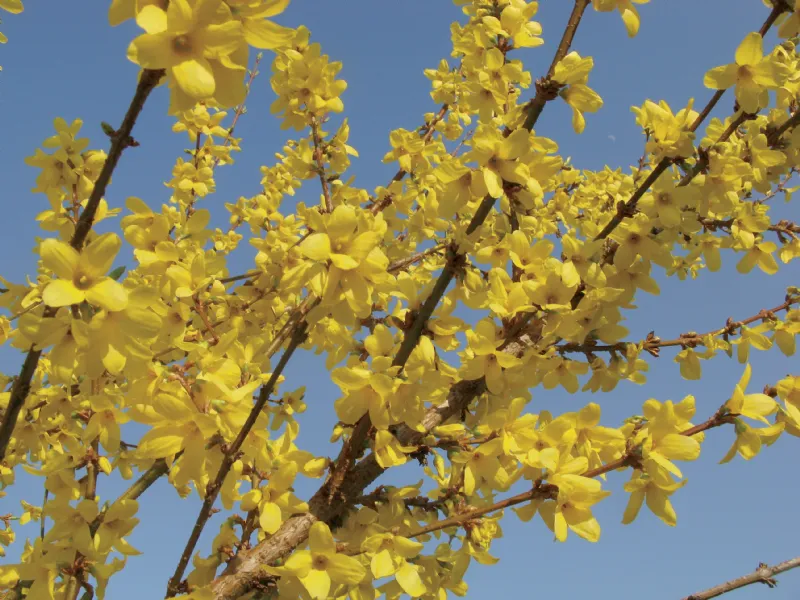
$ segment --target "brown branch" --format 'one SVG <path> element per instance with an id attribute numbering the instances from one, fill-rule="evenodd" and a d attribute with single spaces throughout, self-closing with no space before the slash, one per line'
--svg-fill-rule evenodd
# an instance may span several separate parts
<path id="1" fill-rule="evenodd" d="M 356 465 L 355 460 L 364 450 L 365 443 L 372 426 L 368 412 L 355 425 L 349 439 L 344 444 L 327 480 L 317 491 L 309 502 L 309 512 L 286 520 L 273 536 L 230 563 L 228 569 L 212 583 L 216 600 L 232 600 L 242 595 L 258 580 L 264 564 L 269 564 L 287 555 L 308 536 L 308 532 L 313 522 L 322 521 L 329 522 L 340 515 L 384 470 L 377 462 L 373 453 Z M 410 330 L 406 333 L 392 365 L 402 368 L 419 340 L 427 322 L 456 273 L 462 258 L 453 247 L 449 252 L 448 260 L 430 295 L 420 309 Z M 422 426 L 428 431 L 446 419 L 463 412 L 471 401 L 485 390 L 485 380 L 461 382 L 454 385 L 443 404 L 428 411 Z M 477 230 L 488 217 L 496 200 L 488 195 L 478 207 L 466 230 L 467 236 Z M 579 18 L 570 22 L 551 65 L 551 70 L 568 51 L 579 22 Z M 422 435 L 402 425 L 395 435 L 402 443 Z M 582 4 L 581 15 L 589 0 L 576 0 L 576 4 Z M 530 131 L 536 119 L 530 122 L 526 121 L 523 127 Z"/>
<path id="2" fill-rule="evenodd" d="M 250 93 L 254 79 L 258 74 L 258 67 L 263 55 L 259 52 L 256 56 L 253 67 L 250 73 L 245 89 L 245 95 L 241 104 L 236 107 L 233 119 L 229 128 L 228 133 L 223 144 L 223 147 L 230 145 L 235 128 L 241 116 L 246 112 L 246 108 L 245 104 Z M 213 168 L 217 167 L 222 157 L 218 156 L 214 159 Z"/>
<path id="3" fill-rule="evenodd" d="M 444 243 L 440 243 L 435 246 L 406 258 L 397 260 L 388 266 L 387 271 L 390 272 L 400 271 L 411 265 L 424 259 L 429 256 L 439 253 L 446 248 Z"/>
<path id="4" fill-rule="evenodd" d="M 217 280 L 224 284 L 238 281 L 242 280 L 251 279 L 257 277 L 264 273 L 259 270 L 253 270 L 242 274 L 228 277 Z"/>
<path id="5" fill-rule="evenodd" d="M 311 122 L 312 139 L 314 146 L 313 156 L 316 163 L 318 176 L 321 184 L 324 200 L 324 211 L 330 213 L 333 211 L 332 201 L 329 186 L 325 172 L 325 167 L 319 123 L 316 118 L 312 115 Z"/>
<path id="6" fill-rule="evenodd" d="M 558 486 L 537 480 L 531 490 L 516 495 L 497 502 L 491 505 L 475 509 L 435 522 L 405 535 L 409 538 L 418 537 L 439 530 L 461 525 L 467 522 L 485 515 L 536 499 L 556 499 L 558 494 Z M 612 471 L 629 466 L 638 466 L 637 448 L 631 448 L 619 459 L 583 473 L 583 477 L 594 478 Z M 680 433 L 685 436 L 691 436 L 725 424 L 733 422 L 735 415 L 728 413 L 723 405 L 711 418 L 704 422 Z"/>
<path id="7" fill-rule="evenodd" d="M 671 347 L 693 348 L 704 345 L 704 338 L 709 336 L 732 335 L 743 327 L 755 322 L 773 319 L 775 313 L 785 310 L 796 304 L 800 304 L 800 297 L 789 297 L 784 303 L 769 310 L 762 310 L 758 313 L 741 321 L 735 321 L 729 319 L 725 326 L 702 334 L 694 333 L 686 333 L 675 339 L 663 340 L 651 333 L 643 340 L 636 345 L 642 345 L 642 349 L 657 357 L 660 348 Z M 570 343 L 554 346 L 559 353 L 583 353 L 624 351 L 626 347 L 635 342 L 619 342 L 614 344 L 600 345 L 589 342 L 581 344 Z"/>
<path id="8" fill-rule="evenodd" d="M 763 563 L 759 564 L 755 572 L 723 583 L 703 591 L 688 596 L 683 600 L 707 600 L 754 583 L 761 583 L 765 584 L 770 588 L 776 587 L 777 583 L 774 576 L 800 566 L 800 557 L 796 557 L 771 567 Z"/>
<path id="9" fill-rule="evenodd" d="M 199 298 L 195 297 L 194 307 L 196 312 L 201 319 L 212 338 L 211 344 L 215 345 L 219 343 L 220 339 L 208 317 L 205 306 L 200 302 Z"/>
<path id="10" fill-rule="evenodd" d="M 75 229 L 70 244 L 76 251 L 80 252 L 91 229 L 100 201 L 103 197 L 112 175 L 123 152 L 126 148 L 137 144 L 130 135 L 148 96 L 164 74 L 164 70 L 144 70 L 141 74 L 135 93 L 120 127 L 111 137 L 111 145 L 106 159 Z M 19 374 L 15 379 L 0 429 L 0 462 L 4 458 L 19 414 L 29 393 L 32 380 L 43 350 L 32 346 L 27 355 Z M 45 311 L 44 318 L 51 318 L 58 311 L 48 307 Z"/>
<path id="11" fill-rule="evenodd" d="M 782 135 L 789 130 L 792 129 L 800 123 L 800 111 L 797 111 L 778 128 L 767 135 L 768 142 L 771 146 L 775 146 L 779 142 Z"/>
<path id="12" fill-rule="evenodd" d="M 326 486 L 322 486 L 309 501 L 309 512 L 301 515 L 295 515 L 282 524 L 281 528 L 269 540 L 262 542 L 247 552 L 243 552 L 230 562 L 227 569 L 213 581 L 212 588 L 215 600 L 235 600 L 247 591 L 263 574 L 262 565 L 272 563 L 288 554 L 307 538 L 310 527 L 317 521 L 329 522 L 339 516 L 347 505 L 351 505 L 363 494 L 363 490 L 381 476 L 385 470 L 378 464 L 374 454 L 370 454 L 355 466 L 340 488 L 341 502 L 329 502 Z M 438 406 L 428 410 L 422 421 L 422 427 L 425 433 L 414 430 L 404 425 L 399 426 L 395 434 L 402 445 L 414 445 L 429 431 L 453 417 L 462 414 L 471 402 L 486 390 L 483 380 L 471 381 L 462 381 L 452 386 L 446 400 Z"/>
<path id="13" fill-rule="evenodd" d="M 202 532 L 212 513 L 213 505 L 232 466 L 237 459 L 241 448 L 273 391 L 279 378 L 298 346 L 305 341 L 306 333 L 305 324 L 295 331 L 291 342 L 283 354 L 278 364 L 266 384 L 262 386 L 258 398 L 233 443 L 224 450 L 224 457 L 214 481 L 208 485 L 204 501 L 191 534 L 174 573 L 168 584 L 167 591 L 167 597 L 172 597 L 181 592 L 183 575 Z"/>
<path id="14" fill-rule="evenodd" d="M 449 104 L 444 104 L 439 111 L 429 123 L 422 127 L 420 133 L 422 133 L 423 142 L 426 144 L 431 140 L 436 126 L 444 117 L 449 108 Z M 382 211 L 390 205 L 392 200 L 391 193 L 378 202 L 374 203 L 370 210 L 373 214 L 377 214 Z M 391 186 L 392 183 L 400 181 L 405 177 L 407 171 L 401 168 L 395 174 L 387 187 Z"/>
<path id="15" fill-rule="evenodd" d="M 575 0 L 575 4 L 551 64 L 545 77 L 536 81 L 536 93 L 526 109 L 527 114 L 523 127 L 529 131 L 533 129 L 547 102 L 556 99 L 559 85 L 551 80 L 557 65 L 568 53 L 578 27 L 585 11 L 589 4 L 589 0 Z"/>
<path id="16" fill-rule="evenodd" d="M 70 576 L 63 596 L 64 600 L 76 600 L 81 587 L 89 584 L 85 581 L 86 575 L 86 566 L 85 556 L 80 552 L 76 551 Z M 95 440 L 90 447 L 86 465 L 86 483 L 85 491 L 83 495 L 86 500 L 95 500 L 97 488 L 97 478 L 98 472 L 97 459 L 99 455 L 99 445 L 98 440 Z M 42 519 L 44 522 L 44 515 Z"/>
<path id="17" fill-rule="evenodd" d="M 605 239 L 625 218 L 633 215 L 638 202 L 664 171 L 673 164 L 674 159 L 665 156 L 656 166 L 643 184 L 639 186 L 627 202 L 620 203 L 616 214 L 594 239 L 596 240 Z M 712 97 L 687 131 L 694 132 L 708 116 L 723 95 L 726 90 L 718 90 Z M 699 152 L 700 157 L 692 170 L 683 177 L 678 185 L 683 186 L 687 185 L 708 165 L 708 155 L 704 152 Z M 721 143 L 728 140 L 741 123 L 751 117 L 742 112 L 729 126 L 716 142 Z M 775 6 L 759 31 L 763 37 L 785 8 Z"/>
<path id="18" fill-rule="evenodd" d="M 441 243 L 435 246 L 408 257 L 392 262 L 387 268 L 387 272 L 393 272 L 402 270 L 414 263 L 418 262 L 429 256 L 439 253 L 445 248 L 445 244 Z M 220 279 L 218 281 L 224 284 L 249 279 L 255 278 L 263 274 L 263 271 L 257 270 L 253 270 L 241 274 Z"/>

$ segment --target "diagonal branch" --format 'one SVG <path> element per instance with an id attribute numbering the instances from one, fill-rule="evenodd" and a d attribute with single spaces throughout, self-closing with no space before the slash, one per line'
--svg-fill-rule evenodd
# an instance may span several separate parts
<path id="1" fill-rule="evenodd" d="M 70 244 L 76 250 L 80 252 L 93 224 L 97 209 L 123 152 L 126 148 L 135 144 L 131 133 L 149 95 L 164 74 L 164 70 L 144 70 L 141 74 L 135 93 L 120 127 L 111 137 L 111 146 L 105 162 L 92 190 L 91 194 L 76 226 Z M 12 388 L 6 412 L 0 425 L 0 460 L 4 459 L 19 414 L 30 391 L 31 383 L 42 353 L 42 349 L 31 347 Z M 57 311 L 48 307 L 44 314 L 45 319 L 53 317 Z"/>
<path id="2" fill-rule="evenodd" d="M 477 508 L 433 523 L 407 534 L 409 538 L 418 537 L 439 530 L 461 525 L 467 522 L 490 513 L 538 499 L 555 499 L 558 494 L 558 486 L 537 480 L 531 490 L 513 496 L 484 507 Z M 618 459 L 584 473 L 583 477 L 594 478 L 612 471 L 637 464 L 637 448 L 632 447 Z M 683 431 L 680 435 L 691 436 L 728 423 L 732 423 L 735 415 L 726 412 L 723 406 L 707 421 Z"/>
<path id="3" fill-rule="evenodd" d="M 308 513 L 292 517 L 281 525 L 275 534 L 229 564 L 228 568 L 211 584 L 216 600 L 233 600 L 247 591 L 259 578 L 263 564 L 269 564 L 285 556 L 306 539 L 313 522 L 329 521 L 342 514 L 346 507 L 363 494 L 364 489 L 385 471 L 377 462 L 373 453 L 356 465 L 355 460 L 362 452 L 372 425 L 368 413 L 359 420 L 332 467 L 329 478 L 310 500 Z M 411 329 L 406 334 L 393 364 L 402 368 L 419 340 L 425 325 L 456 273 L 461 258 L 454 247 L 448 253 L 448 260 L 431 293 L 420 310 Z M 470 401 L 485 390 L 485 383 L 482 379 L 477 381 L 465 381 L 454 385 L 444 404 L 428 411 L 422 426 L 432 428 L 448 418 L 465 410 Z M 568 52 L 588 0 L 576 0 L 576 8 L 558 47 L 548 73 L 554 71 L 556 65 Z M 491 212 L 495 199 L 488 195 L 480 204 L 466 230 L 468 236 L 481 226 Z M 411 436 L 409 427 L 400 426 L 401 433 L 396 436 L 401 440 Z M 527 119 L 523 127 L 530 132 L 536 120 Z"/>
<path id="4" fill-rule="evenodd" d="M 774 319 L 775 313 L 790 309 L 794 304 L 800 304 L 800 297 L 790 297 L 784 303 L 771 309 L 758 311 L 760 312 L 739 322 L 729 319 L 724 327 L 712 330 L 702 334 L 694 333 L 685 333 L 675 339 L 663 340 L 652 334 L 648 335 L 646 339 L 638 343 L 646 351 L 655 356 L 659 356 L 659 349 L 667 347 L 680 347 L 684 348 L 704 345 L 704 338 L 711 336 L 716 337 L 722 335 L 733 335 L 740 329 L 755 322 Z M 605 352 L 622 351 L 632 342 L 621 342 L 603 345 L 590 343 L 581 344 L 567 343 L 554 346 L 559 353 L 596 352 L 607 351 Z"/>
<path id="5" fill-rule="evenodd" d="M 590 0 L 576 0 L 573 9 L 552 62 L 545 77 L 536 82 L 536 92 L 535 96 L 526 109 L 526 117 L 523 127 L 529 131 L 533 129 L 547 102 L 556 98 L 558 89 L 551 80 L 557 65 L 567 54 L 584 13 L 589 4 Z"/>
<path id="6" fill-rule="evenodd" d="M 420 132 L 424 143 L 426 144 L 432 139 L 436 126 L 444 117 L 449 108 L 449 104 L 444 104 L 431 121 L 421 128 Z M 387 194 L 384 198 L 374 204 L 370 209 L 373 214 L 378 214 L 390 205 L 392 201 L 392 194 Z M 400 181 L 409 173 L 404 169 L 400 168 L 392 178 L 389 184 Z"/>
<path id="7" fill-rule="evenodd" d="M 776 587 L 777 583 L 774 576 L 798 567 L 800 567 L 800 556 L 795 558 L 782 562 L 771 567 L 761 562 L 756 571 L 750 574 L 736 578 L 703 591 L 688 596 L 682 600 L 706 600 L 717 597 L 734 590 L 756 583 L 763 583 L 772 588 Z"/>
<path id="8" fill-rule="evenodd" d="M 599 240 L 607 238 L 626 217 L 632 215 L 638 202 L 666 169 L 673 164 L 674 159 L 665 156 L 655 167 L 648 177 L 634 192 L 627 202 L 620 203 L 616 214 L 594 239 Z M 687 131 L 695 132 L 708 116 L 724 94 L 726 90 L 718 90 L 709 101 Z M 758 32 L 763 38 L 777 18 L 785 11 L 785 7 L 780 5 L 774 7 Z M 700 152 L 701 157 L 690 172 L 685 175 L 679 185 L 686 186 L 705 167 L 708 159 L 704 153 Z M 726 141 L 748 116 L 742 112 L 737 119 L 730 125 L 717 141 L 719 143 Z"/>
<path id="9" fill-rule="evenodd" d="M 262 386 L 258 398 L 233 443 L 224 449 L 224 458 L 214 481 L 208 485 L 204 501 L 194 527 L 174 573 L 168 584 L 167 597 L 173 597 L 181 591 L 183 575 L 202 532 L 212 513 L 213 505 L 231 468 L 237 459 L 241 448 L 272 393 L 284 369 L 297 348 L 306 338 L 306 327 L 304 323 L 294 334 L 291 341 L 266 384 Z"/>

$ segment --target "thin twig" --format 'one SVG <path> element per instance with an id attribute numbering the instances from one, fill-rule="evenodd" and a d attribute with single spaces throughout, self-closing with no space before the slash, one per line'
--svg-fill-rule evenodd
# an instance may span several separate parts
<path id="1" fill-rule="evenodd" d="M 554 74 L 557 64 L 567 55 L 581 20 L 590 0 L 575 0 L 574 6 L 554 57 L 546 75 L 543 79 L 536 82 L 536 92 L 535 96 L 526 109 L 527 113 L 523 127 L 529 131 L 533 129 L 546 103 L 557 97 L 558 87 L 551 79 Z"/>
<path id="2" fill-rule="evenodd" d="M 449 104 L 444 104 L 439 111 L 431 121 L 421 128 L 423 142 L 426 144 L 431 140 L 436 126 L 444 117 L 449 108 Z M 372 206 L 371 210 L 373 214 L 377 214 L 386 208 L 391 204 L 392 198 L 391 194 L 388 195 Z M 408 172 L 401 168 L 395 174 L 387 187 L 394 183 L 402 180 Z"/>
<path id="3" fill-rule="evenodd" d="M 233 443 L 225 449 L 224 457 L 214 480 L 207 487 L 204 501 L 191 534 L 167 587 L 167 597 L 172 597 L 181 592 L 183 575 L 202 532 L 212 513 L 213 505 L 232 466 L 237 459 L 242 446 L 263 409 L 274 390 L 280 376 L 297 348 L 305 341 L 306 333 L 305 322 L 294 334 L 291 342 L 285 351 L 266 384 L 262 385 L 258 398 Z"/>
<path id="4" fill-rule="evenodd" d="M 595 236 L 594 240 L 601 240 L 607 238 L 625 218 L 633 215 L 638 202 L 666 169 L 674 163 L 674 159 L 666 156 L 656 166 L 647 178 L 634 192 L 630 199 L 626 202 L 620 202 L 617 208 L 617 212 L 601 231 Z M 725 92 L 725 90 L 719 90 L 712 97 L 687 131 L 694 132 L 708 116 Z M 707 165 L 708 158 L 707 153 L 699 152 L 700 157 L 692 170 L 681 179 L 680 186 L 688 185 Z M 749 117 L 746 113 L 741 112 L 716 142 L 721 143 L 727 140 L 741 123 Z M 763 37 L 784 9 L 775 6 L 762 26 L 759 32 Z"/>
<path id="5" fill-rule="evenodd" d="M 445 243 L 440 243 L 433 247 L 406 258 L 397 260 L 389 265 L 387 272 L 393 272 L 402 270 L 411 265 L 422 260 L 427 257 L 442 252 L 445 248 Z"/>
<path id="6" fill-rule="evenodd" d="M 312 115 L 311 122 L 312 139 L 314 146 L 313 156 L 316 163 L 317 171 L 321 184 L 324 201 L 324 211 L 330 213 L 334 210 L 328 182 L 325 170 L 325 163 L 323 154 L 321 133 L 319 124 L 316 118 Z"/>
<path id="7" fill-rule="evenodd" d="M 770 588 L 776 587 L 777 583 L 774 576 L 800 566 L 800 556 L 783 562 L 771 567 L 763 563 L 759 564 L 755 572 L 726 582 L 700 592 L 688 596 L 683 600 L 706 600 L 717 597 L 734 590 L 756 583 L 761 583 L 765 584 Z"/>
<path id="8" fill-rule="evenodd" d="M 733 335 L 739 329 L 752 323 L 773 318 L 775 313 L 785 310 L 796 304 L 800 304 L 800 297 L 791 297 L 780 305 L 768 310 L 762 310 L 757 314 L 738 322 L 729 319 L 725 326 L 702 334 L 694 333 L 686 333 L 675 339 L 663 340 L 651 333 L 646 339 L 638 343 L 646 351 L 655 356 L 659 355 L 658 349 L 668 347 L 680 347 L 684 348 L 704 345 L 704 339 L 710 336 L 715 337 L 722 335 Z M 589 343 L 580 344 L 570 343 L 554 346 L 559 353 L 594 352 L 607 351 L 621 351 L 634 342 L 620 342 L 613 344 L 601 345 Z"/>
<path id="9" fill-rule="evenodd" d="M 555 499 L 558 494 L 558 486 L 537 481 L 531 490 L 516 495 L 497 502 L 491 505 L 472 510 L 435 522 L 405 535 L 409 538 L 418 537 L 439 530 L 459 525 L 490 513 L 537 499 Z M 632 448 L 616 460 L 581 474 L 583 477 L 594 478 L 612 471 L 629 466 L 637 466 L 636 448 Z M 725 424 L 733 422 L 734 415 L 727 413 L 721 408 L 716 414 L 703 423 L 685 430 L 679 434 L 686 436 L 691 436 Z"/>

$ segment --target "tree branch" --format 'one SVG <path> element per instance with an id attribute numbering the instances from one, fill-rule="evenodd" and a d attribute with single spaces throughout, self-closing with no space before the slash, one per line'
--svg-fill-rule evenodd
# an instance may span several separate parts
<path id="1" fill-rule="evenodd" d="M 421 128 L 423 142 L 426 144 L 431 140 L 436 126 L 444 117 L 449 108 L 449 104 L 444 104 L 432 120 Z M 374 204 L 370 209 L 373 214 L 377 214 L 382 211 L 390 205 L 392 200 L 391 194 L 387 194 L 384 198 Z M 395 182 L 401 181 L 408 172 L 401 168 L 395 174 L 390 181 L 389 186 Z"/>
<path id="2" fill-rule="evenodd" d="M 599 240 L 607 238 L 626 217 L 632 215 L 638 202 L 666 169 L 674 163 L 674 159 L 665 156 L 656 166 L 647 178 L 634 192 L 630 199 L 624 203 L 620 203 L 616 214 L 594 239 Z M 710 113 L 727 90 L 718 90 L 712 97 L 687 131 L 695 132 Z M 684 176 L 678 185 L 683 186 L 687 185 L 707 166 L 708 158 L 706 153 L 700 152 L 700 157 L 691 171 Z M 727 141 L 739 125 L 750 116 L 742 112 L 718 139 L 717 143 Z M 785 8 L 775 6 L 759 31 L 762 38 Z"/>
<path id="3" fill-rule="evenodd" d="M 257 400 L 233 443 L 228 447 L 224 449 L 224 458 L 214 481 L 208 485 L 204 501 L 194 527 L 174 573 L 168 584 L 167 591 L 167 597 L 173 597 L 181 591 L 183 574 L 202 532 L 212 513 L 213 505 L 232 466 L 237 459 L 242 446 L 273 391 L 281 374 L 298 346 L 306 339 L 306 328 L 305 324 L 296 330 L 289 345 L 282 355 L 278 364 L 266 384 L 262 386 Z"/>
<path id="4" fill-rule="evenodd" d="M 529 131 L 533 129 L 547 102 L 557 97 L 558 88 L 551 79 L 554 74 L 556 66 L 568 53 L 578 27 L 585 11 L 589 4 L 590 0 L 575 0 L 575 4 L 553 59 L 545 77 L 536 82 L 536 92 L 535 96 L 526 109 L 527 113 L 523 127 Z"/>
<path id="5" fill-rule="evenodd" d="M 739 322 L 729 319 L 725 326 L 702 334 L 694 333 L 686 333 L 675 339 L 663 340 L 652 334 L 637 344 L 642 346 L 642 349 L 657 357 L 659 354 L 658 349 L 666 347 L 694 347 L 704 345 L 704 340 L 707 336 L 732 335 L 739 329 L 754 322 L 767 320 L 773 318 L 775 313 L 785 310 L 796 304 L 800 304 L 800 297 L 789 297 L 784 303 L 771 309 L 758 311 L 760 312 Z M 614 344 L 600 345 L 589 342 L 581 344 L 568 343 L 554 346 L 559 353 L 566 353 L 612 351 L 622 351 L 633 342 L 619 342 Z"/>
<path id="6" fill-rule="evenodd" d="M 477 508 L 433 523 L 405 535 L 410 538 L 417 537 L 439 530 L 460 525 L 487 514 L 537 499 L 555 499 L 558 494 L 558 486 L 537 480 L 531 490 L 513 496 L 484 507 Z M 582 477 L 593 478 L 618 469 L 638 465 L 637 448 L 632 448 L 618 459 L 584 473 Z M 725 412 L 724 405 L 709 420 L 683 431 L 680 435 L 691 436 L 728 423 L 732 423 L 735 415 Z"/>
<path id="7" fill-rule="evenodd" d="M 273 536 L 230 562 L 226 571 L 214 581 L 213 592 L 217 600 L 232 600 L 246 592 L 259 577 L 262 565 L 269 564 L 286 555 L 306 539 L 311 525 L 318 520 L 327 522 L 338 516 L 383 472 L 373 453 L 355 466 L 355 458 L 362 453 L 371 425 L 368 412 L 356 424 L 349 439 L 345 442 L 327 480 L 317 491 L 309 502 L 309 513 L 288 519 Z M 418 342 L 428 318 L 433 312 L 456 272 L 458 253 L 453 249 L 452 254 L 416 318 L 412 328 L 406 334 L 392 365 L 402 368 Z M 465 410 L 471 400 L 485 390 L 484 380 L 457 383 L 452 387 L 446 402 L 427 413 L 422 426 L 432 428 L 451 416 Z M 576 7 L 582 5 L 577 18 L 571 17 L 548 73 L 554 72 L 555 66 L 568 51 L 583 12 L 588 4 L 588 0 L 576 0 Z M 481 226 L 491 212 L 495 199 L 488 195 L 480 204 L 466 230 L 468 236 Z M 402 441 L 420 432 L 409 433 L 410 429 L 403 425 L 395 436 Z M 536 122 L 527 118 L 523 128 L 530 131 Z M 377 205 L 371 209 L 378 213 Z"/>
<path id="8" fill-rule="evenodd" d="M 70 244 L 76 251 L 80 252 L 93 224 L 97 209 L 122 154 L 126 148 L 135 144 L 131 134 L 137 119 L 143 108 L 147 98 L 164 74 L 164 70 L 144 70 L 141 74 L 135 93 L 120 127 L 112 136 L 110 150 L 75 229 Z M 30 391 L 31 383 L 43 350 L 32 346 L 27 355 L 19 374 L 15 379 L 0 429 L 0 462 L 4 458 L 19 414 Z M 48 307 L 45 311 L 43 318 L 51 318 L 58 311 Z"/>
<path id="9" fill-rule="evenodd" d="M 776 587 L 777 583 L 774 576 L 800 566 L 800 557 L 796 557 L 771 567 L 761 562 L 755 572 L 732 580 L 686 597 L 682 600 L 707 600 L 754 583 L 763 583 L 772 588 Z"/>

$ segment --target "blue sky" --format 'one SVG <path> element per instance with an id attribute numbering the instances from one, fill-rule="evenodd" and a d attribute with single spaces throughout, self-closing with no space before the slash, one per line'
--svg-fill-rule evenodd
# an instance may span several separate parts
<path id="1" fill-rule="evenodd" d="M 555 543 L 540 519 L 524 525 L 507 513 L 504 534 L 491 548 L 501 563 L 491 567 L 474 566 L 468 573 L 469 599 L 495 596 L 676 599 L 752 570 L 761 561 L 771 564 L 799 554 L 797 439 L 786 436 L 751 462 L 716 465 L 734 438 L 729 428 L 709 434 L 700 460 L 685 466 L 689 484 L 672 497 L 678 516 L 678 528 L 668 528 L 645 510 L 632 526 L 619 525 L 627 497 L 620 489 L 628 474 L 610 474 L 607 487 L 616 493 L 595 508 L 604 533 L 594 546 L 572 535 L 566 544 Z M 53 117 L 82 118 L 93 148 L 107 146 L 99 122 L 119 123 L 134 89 L 136 68 L 125 59 L 125 49 L 138 30 L 130 23 L 111 30 L 106 21 L 105 2 L 28 2 L 24 14 L 2 20 L 10 44 L 0 47 L 0 108 L 3 142 L 0 146 L 3 218 L 10 225 L 0 240 L 0 274 L 19 283 L 35 271 L 34 237 L 41 233 L 33 218 L 49 206 L 44 196 L 31 194 L 36 172 L 22 161 L 51 134 Z M 573 134 L 568 107 L 558 101 L 547 106 L 536 131 L 559 142 L 562 153 L 582 168 L 629 167 L 641 156 L 642 138 L 629 107 L 664 98 L 676 111 L 692 96 L 701 107 L 712 93 L 701 86 L 705 70 L 732 61 L 734 50 L 746 33 L 759 29 L 768 11 L 759 0 L 659 0 L 639 7 L 643 21 L 638 38 L 628 40 L 619 15 L 588 12 L 573 48 L 596 61 L 589 84 L 606 100 L 603 110 L 588 117 L 584 135 Z M 387 183 L 397 167 L 379 162 L 388 147 L 388 131 L 400 126 L 410 130 L 422 123 L 422 114 L 436 110 L 422 69 L 435 67 L 450 52 L 449 23 L 462 15 L 448 0 L 367 1 L 296 0 L 278 21 L 289 26 L 307 25 L 332 60 L 343 60 L 348 89 L 343 97 L 351 127 L 350 143 L 362 154 L 350 170 L 367 190 Z M 782 302 L 786 286 L 800 281 L 796 262 L 772 278 L 755 271 L 743 279 L 729 261 L 719 274 L 705 272 L 695 281 L 660 278 L 661 297 L 641 296 L 627 324 L 636 339 L 653 329 L 663 338 L 720 327 L 727 317 L 743 318 Z M 647 398 L 679 400 L 689 393 L 697 396 L 698 422 L 711 415 L 728 396 L 744 367 L 724 356 L 704 365 L 704 379 L 696 382 L 681 380 L 671 351 L 651 363 L 648 383 L 643 387 L 628 383 L 603 396 L 535 390 L 530 410 L 570 411 L 596 400 L 603 408 L 603 424 L 612 425 L 637 412 Z M 141 499 L 140 524 L 129 540 L 145 554 L 131 559 L 125 571 L 111 579 L 109 599 L 160 598 L 196 516 L 197 502 L 183 501 L 162 481 Z M 136 195 L 156 207 L 169 199 L 164 183 L 187 138 L 171 133 L 164 89 L 153 94 L 134 133 L 142 147 L 126 151 L 106 196 L 111 207 L 123 207 L 125 197 Z M 217 193 L 202 204 L 220 219 L 227 217 L 223 204 L 258 192 L 261 164 L 272 164 L 288 136 L 268 114 L 273 95 L 268 84 L 270 56 L 268 52 L 237 133 L 244 139 L 235 165 L 218 170 Z M 321 455 L 334 455 L 337 448 L 327 443 L 338 389 L 329 382 L 322 360 L 305 352 L 289 365 L 285 390 L 306 384 L 309 411 L 301 420 L 299 445 Z M 566 0 L 546 0 L 537 18 L 544 26 L 545 47 L 520 54 L 535 79 L 546 71 L 572 4 Z M 753 392 L 797 369 L 797 362 L 775 351 L 753 355 Z M 787 573 L 775 591 L 759 586 L 735 593 L 734 598 L 796 599 L 800 590 L 800 573 Z M 20 486 L 0 502 L 0 514 L 18 510 L 18 497 L 40 503 L 41 483 L 19 474 Z M 2 348 L 0 371 L 16 374 L 22 357 Z M 100 499 L 112 499 L 125 485 L 113 479 L 100 481 Z M 251 268 L 253 256 L 246 251 L 230 266 L 233 273 Z M 309 203 L 318 201 L 318 188 L 312 180 L 297 197 Z M 418 481 L 414 468 L 404 468 L 390 481 Z M 205 555 L 220 517 L 215 519 L 199 545 Z M 299 481 L 299 494 L 307 498 L 319 482 Z M 723 116 L 731 110 L 732 98 L 728 94 L 715 114 Z M 14 560 L 22 544 L 17 542 L 8 555 Z M 781 217 L 793 212 L 776 201 Z M 19 537 L 36 533 L 30 528 L 19 530 Z"/>

